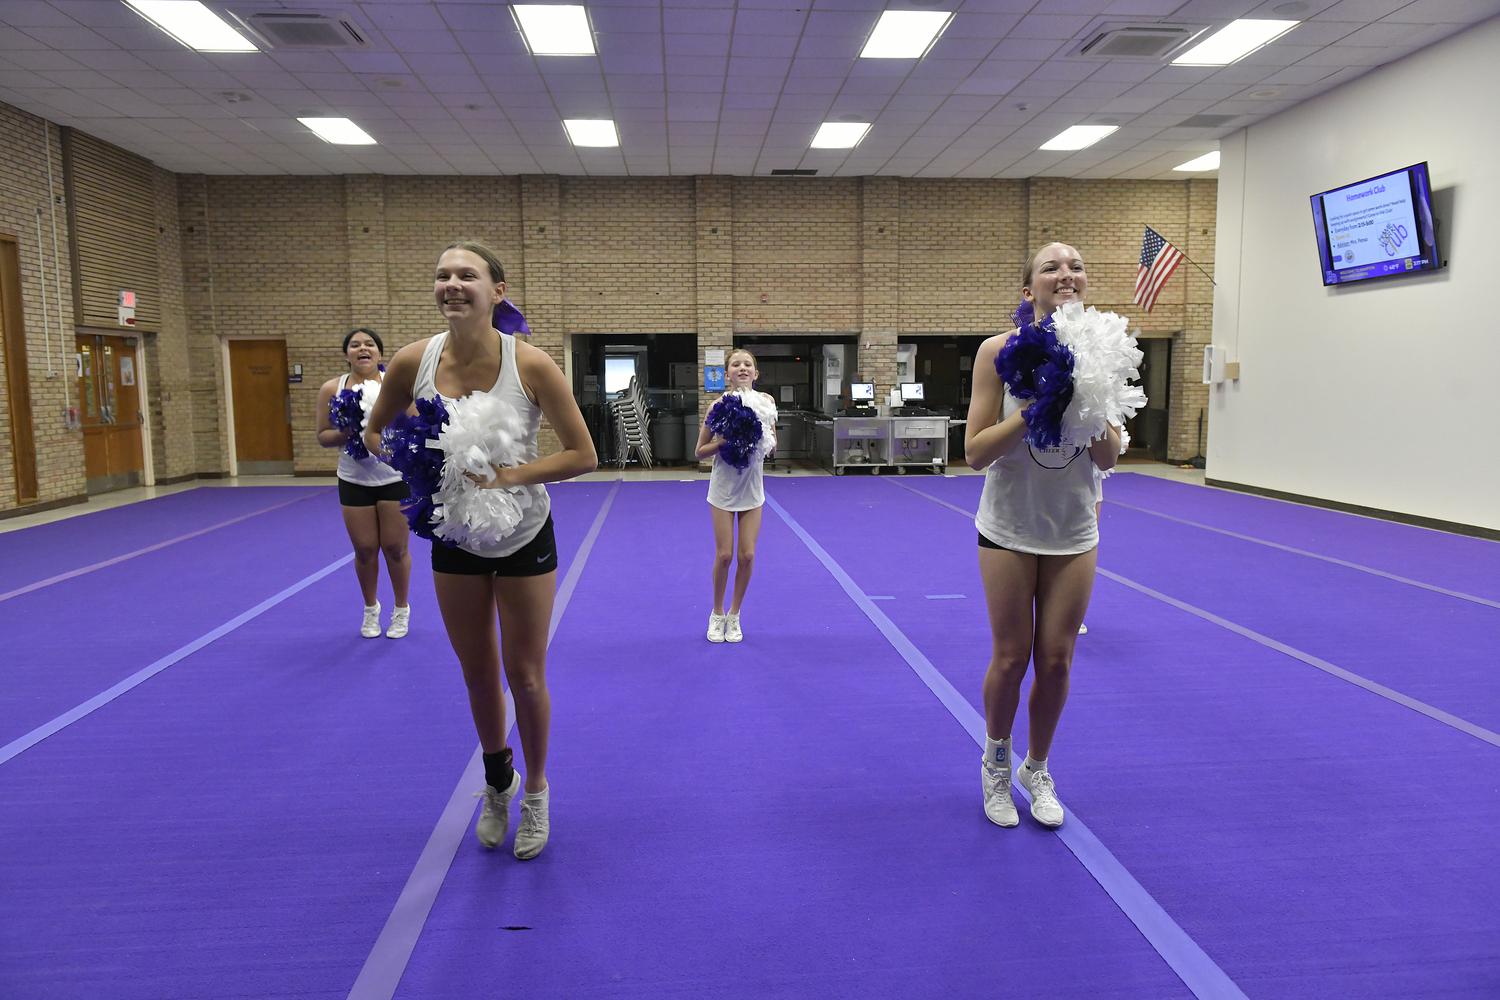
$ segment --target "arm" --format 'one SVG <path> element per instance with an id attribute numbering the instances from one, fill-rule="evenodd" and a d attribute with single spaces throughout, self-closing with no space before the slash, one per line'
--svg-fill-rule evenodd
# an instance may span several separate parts
<path id="1" fill-rule="evenodd" d="M 518 370 L 525 390 L 534 398 L 557 435 L 563 451 L 524 465 L 496 469 L 494 478 L 484 484 L 488 488 L 504 488 L 566 480 L 597 469 L 597 455 L 585 422 L 563 373 L 546 352 L 518 340 L 515 345 Z"/>
<path id="2" fill-rule="evenodd" d="M 429 337 L 399 350 L 388 366 L 381 384 L 381 390 L 367 419 L 363 439 L 371 454 L 378 457 L 386 454 L 380 442 L 381 433 L 401 412 L 406 412 L 413 402 L 412 394 L 417 370 Z"/>
<path id="3" fill-rule="evenodd" d="M 700 432 L 695 450 L 695 457 L 701 460 L 710 459 L 718 453 L 719 449 L 725 442 L 724 438 L 712 434 L 707 424 L 707 417 L 700 428 Z"/>
<path id="4" fill-rule="evenodd" d="M 1031 404 L 1029 400 L 1021 409 L 1004 420 L 1000 419 L 1004 394 L 1004 387 L 995 368 L 996 355 L 1012 334 L 1004 337 L 998 336 L 985 341 L 975 356 L 971 400 L 965 430 L 965 459 L 970 468 L 984 468 L 1012 449 L 1025 435 L 1024 409 Z"/>
<path id="5" fill-rule="evenodd" d="M 1090 456 L 1096 466 L 1102 471 L 1108 471 L 1114 468 L 1120 456 L 1120 428 L 1111 424 L 1106 427 L 1105 433 L 1099 438 L 1091 442 L 1088 447 Z"/>
<path id="6" fill-rule="evenodd" d="M 328 448 L 342 447 L 348 439 L 348 432 L 332 426 L 330 416 L 330 403 L 337 389 L 338 379 L 334 378 L 324 383 L 320 390 L 315 415 L 315 423 L 318 443 L 323 447 Z"/>

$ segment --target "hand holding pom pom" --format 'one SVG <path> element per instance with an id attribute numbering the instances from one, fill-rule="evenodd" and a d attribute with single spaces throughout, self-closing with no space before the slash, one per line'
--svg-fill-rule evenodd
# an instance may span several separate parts
<path id="1" fill-rule="evenodd" d="M 335 394 L 330 401 L 330 425 L 346 432 L 347 438 L 343 446 L 344 452 L 357 461 L 370 456 L 363 439 L 363 430 L 371 407 L 378 392 L 378 383 L 366 382 L 355 388 L 347 388 Z"/>
<path id="2" fill-rule="evenodd" d="M 1073 397 L 1073 354 L 1058 340 L 1050 317 L 1024 326 L 1000 348 L 995 361 L 997 373 L 1013 397 L 1022 401 L 1032 401 L 1022 414 L 1027 427 L 1027 439 L 1038 448 L 1056 447 L 1063 437 L 1062 419 Z"/>
<path id="3" fill-rule="evenodd" d="M 441 399 L 418 398 L 415 402 L 417 416 L 399 415 L 383 433 L 382 444 L 389 457 L 387 461 L 410 486 L 412 497 L 401 505 L 412 530 L 419 537 L 434 539 L 436 523 L 433 496 L 441 486 L 444 461 L 442 452 L 435 444 L 450 416 Z M 456 544 L 439 538 L 445 544 Z"/>
<path id="4" fill-rule="evenodd" d="M 774 447 L 774 431 L 768 429 L 767 424 L 774 428 L 775 408 L 752 390 L 728 392 L 716 402 L 710 410 L 706 422 L 712 434 L 725 440 L 718 454 L 728 464 L 742 472 L 753 462 L 760 459 Z"/>
<path id="5" fill-rule="evenodd" d="M 1073 393 L 1062 419 L 1063 433 L 1076 442 L 1099 438 L 1110 424 L 1121 428 L 1147 402 L 1140 386 L 1130 384 L 1130 380 L 1139 377 L 1138 368 L 1143 356 L 1128 332 L 1128 322 L 1117 314 L 1097 310 L 1075 302 L 1063 305 L 1052 317 L 1058 342 L 1072 353 L 1075 360 L 1072 377 Z"/>

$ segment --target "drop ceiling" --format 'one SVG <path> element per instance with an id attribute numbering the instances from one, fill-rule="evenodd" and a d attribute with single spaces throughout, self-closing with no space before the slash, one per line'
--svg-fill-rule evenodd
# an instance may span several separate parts
<path id="1" fill-rule="evenodd" d="M 6 0 L 0 7 L 0 101 L 117 144 L 174 171 L 216 174 L 384 174 L 750 175 L 813 170 L 820 176 L 1183 178 L 1170 168 L 1217 148 L 1218 138 L 1500 13 L 1500 0 L 1186 0 L 1080 0 L 1070 5 L 1019 0 L 598 0 L 586 4 L 599 51 L 596 56 L 534 57 L 528 51 L 507 5 L 489 2 L 208 3 L 219 13 L 289 10 L 338 14 L 364 42 L 335 48 L 270 47 L 251 54 L 205 54 L 186 49 L 116 0 Z M 1090 57 L 1077 54 L 1104 26 L 1174 24 L 1219 27 L 1238 17 L 1302 19 L 1290 33 L 1229 67 L 1175 67 L 1160 59 Z M 886 8 L 956 11 L 946 31 L 921 60 L 860 60 L 856 54 Z M 376 146 L 333 146 L 316 137 L 295 119 L 346 115 L 377 139 Z M 561 125 L 568 118 L 611 118 L 620 130 L 619 148 L 574 148 Z M 1074 124 L 1117 124 L 1117 131 L 1084 151 L 1042 153 L 1037 146 Z M 873 122 L 862 143 L 850 151 L 808 148 L 823 121 Z"/>

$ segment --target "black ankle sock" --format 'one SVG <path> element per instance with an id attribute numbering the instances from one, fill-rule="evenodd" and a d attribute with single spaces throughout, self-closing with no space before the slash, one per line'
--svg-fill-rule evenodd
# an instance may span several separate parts
<path id="1" fill-rule="evenodd" d="M 486 783 L 502 793 L 508 790 L 513 780 L 514 774 L 514 769 L 512 765 L 513 753 L 511 748 L 507 747 L 501 751 L 493 754 L 487 753 L 482 754 L 486 779 Z"/>

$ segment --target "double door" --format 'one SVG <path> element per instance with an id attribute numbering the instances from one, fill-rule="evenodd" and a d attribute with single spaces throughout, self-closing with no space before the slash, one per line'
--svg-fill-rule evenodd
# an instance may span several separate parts
<path id="1" fill-rule="evenodd" d="M 140 485 L 144 471 L 143 422 L 138 384 L 138 359 L 134 338 L 95 334 L 77 334 L 76 339 L 76 378 L 86 465 L 87 492 L 91 494 Z"/>

